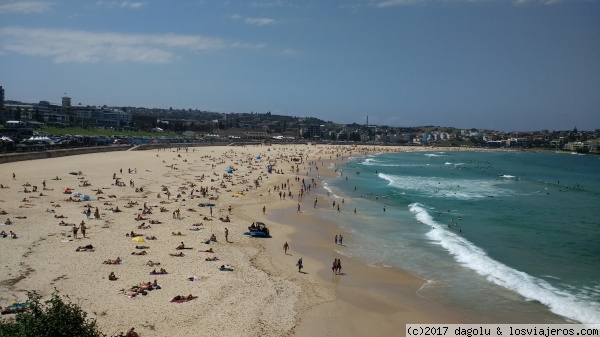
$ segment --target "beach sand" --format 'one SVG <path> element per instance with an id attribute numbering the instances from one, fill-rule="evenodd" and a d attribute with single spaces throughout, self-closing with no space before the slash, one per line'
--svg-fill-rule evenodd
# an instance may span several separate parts
<path id="1" fill-rule="evenodd" d="M 14 223 L 0 229 L 17 233 L 18 239 L 0 238 L 0 254 L 4 266 L 0 281 L 0 307 L 26 300 L 26 291 L 34 290 L 46 298 L 56 289 L 96 319 L 102 331 L 110 335 L 135 327 L 140 336 L 327 336 L 403 336 L 405 323 L 446 323 L 471 321 L 449 309 L 418 296 L 417 291 L 425 282 L 400 270 L 368 266 L 357 261 L 343 258 L 343 275 L 332 275 L 330 263 L 337 255 L 331 242 L 336 224 L 321 225 L 307 212 L 296 213 L 300 184 L 294 177 L 306 177 L 307 163 L 312 159 L 340 161 L 347 156 L 400 149 L 299 145 L 206 147 L 102 153 L 1 164 L 0 183 L 10 188 L 0 189 L 1 223 L 8 218 Z M 243 235 L 254 221 L 266 222 L 273 238 L 251 238 Z M 154 281 L 162 287 L 134 297 L 125 296 L 132 286 Z M 78 225 L 85 220 L 86 237 L 73 238 L 72 226 L 59 226 L 60 221 Z M 63 193 L 66 187 L 90 197 L 91 201 L 73 202 L 64 200 L 74 195 Z M 172 297 L 190 294 L 199 298 L 183 303 L 171 303 Z M 125 234 L 133 232 L 158 239 L 135 242 Z M 275 188 L 283 186 L 294 198 L 281 199 Z M 316 182 L 337 173 L 322 167 Z M 93 244 L 94 252 L 76 252 L 77 247 Z M 119 257 L 124 261 L 112 266 L 102 262 Z M 148 274 L 163 267 L 169 274 L 156 276 Z M 295 265 L 301 256 L 305 267 L 301 274 Z M 151 210 L 140 222 L 135 219 L 145 208 Z M 219 271 L 219 265 L 230 264 L 234 271 Z M 210 216 L 210 207 L 198 207 L 199 203 L 215 203 Z M 312 199 L 307 197 L 301 207 L 312 207 Z M 88 203 L 92 207 L 90 220 L 84 214 Z M 286 241 L 291 248 L 287 256 L 282 248 Z M 214 233 L 217 242 L 203 243 Z M 148 260 L 160 262 L 160 266 L 147 266 Z M 114 281 L 107 280 L 111 271 L 119 278 Z M 194 249 L 176 250 L 181 243 Z M 267 173 L 268 163 L 273 163 L 274 173 Z M 114 177 L 118 177 L 124 186 L 116 186 Z M 224 229 L 229 231 L 229 242 L 225 242 Z M 100 215 L 99 219 L 93 219 L 96 207 Z M 219 261 L 205 261 L 209 257 L 217 257 Z M 180 212 L 180 219 L 174 219 L 177 208 Z M 169 256 L 182 251 L 183 257 Z M 151 228 L 139 229 L 143 222 Z M 184 236 L 173 236 L 172 232 L 181 232 Z M 198 252 L 213 248 L 214 253 Z M 220 221 L 228 215 L 231 222 Z M 162 223 L 150 225 L 151 219 Z M 142 244 L 149 249 L 135 249 Z M 110 211 L 118 206 L 121 212 Z"/>

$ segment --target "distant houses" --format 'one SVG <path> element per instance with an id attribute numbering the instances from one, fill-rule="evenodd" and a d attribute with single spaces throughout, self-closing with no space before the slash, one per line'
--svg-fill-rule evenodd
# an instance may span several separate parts
<path id="1" fill-rule="evenodd" d="M 226 138 L 236 141 L 264 141 L 281 142 L 300 141 L 343 143 L 350 142 L 391 145 L 444 146 L 473 146 L 495 148 L 537 148 L 586 153 L 599 153 L 600 130 L 588 131 L 551 131 L 545 130 L 526 132 L 508 132 L 480 129 L 464 129 L 436 126 L 412 127 L 395 127 L 374 125 L 350 124 L 339 124 L 312 117 L 299 117 L 275 115 L 270 113 L 222 113 L 189 109 L 130 107 L 87 106 L 71 104 L 71 98 L 65 95 L 61 100 L 61 104 L 54 104 L 47 101 L 41 101 L 37 103 L 25 103 L 14 101 L 5 101 L 0 116 L 5 124 L 5 129 L 17 129 L 24 123 L 27 128 L 35 128 L 45 123 L 63 125 L 120 129 L 124 128 L 151 131 L 157 133 L 175 133 L 190 137 L 198 137 L 207 139 Z"/>
<path id="2" fill-rule="evenodd" d="M 96 127 L 113 127 L 126 126 L 130 124 L 132 119 L 131 113 L 116 108 L 89 106 L 83 106 L 79 105 L 75 106 L 70 106 L 70 99 L 66 100 L 64 96 L 62 105 L 49 103 L 48 101 L 41 101 L 36 104 L 25 104 L 18 102 L 12 103 L 7 101 L 3 106 L 14 119 L 44 123 L 52 123 L 68 125 L 82 125 Z"/>

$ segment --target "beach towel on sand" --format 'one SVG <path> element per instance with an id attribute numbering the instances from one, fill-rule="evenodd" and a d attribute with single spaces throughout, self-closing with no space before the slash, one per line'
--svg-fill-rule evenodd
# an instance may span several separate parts
<path id="1" fill-rule="evenodd" d="M 26 302 L 21 302 L 23 303 L 15 303 L 2 309 L 1 312 L 2 315 L 8 314 L 12 314 L 26 310 L 30 303 Z"/>

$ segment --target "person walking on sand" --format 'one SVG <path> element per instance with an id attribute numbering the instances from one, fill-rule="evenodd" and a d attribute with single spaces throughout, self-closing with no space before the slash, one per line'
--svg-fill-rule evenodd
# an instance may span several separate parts
<path id="1" fill-rule="evenodd" d="M 88 208 L 85 213 L 87 219 L 89 219 L 91 215 L 91 210 L 92 209 Z"/>
<path id="2" fill-rule="evenodd" d="M 263 212 L 263 216 L 266 212 L 266 206 L 263 206 L 262 210 Z"/>
<path id="3" fill-rule="evenodd" d="M 84 238 L 86 238 L 86 230 L 87 228 L 84 221 L 82 221 L 79 227 L 80 230 Z"/>
<path id="4" fill-rule="evenodd" d="M 300 209 L 301 208 L 299 203 L 298 202 L 297 208 L 297 212 L 301 212 Z"/>
<path id="5" fill-rule="evenodd" d="M 302 272 L 301 271 L 303 267 L 303 263 L 302 258 L 300 258 L 297 263 L 296 265 L 298 266 L 298 272 Z"/>
<path id="6" fill-rule="evenodd" d="M 339 245 L 343 245 L 343 237 L 340 233 L 339 238 Z"/>
<path id="7" fill-rule="evenodd" d="M 78 227 L 74 224 L 73 223 L 72 231 L 74 239 L 78 239 L 77 238 Z"/>
<path id="8" fill-rule="evenodd" d="M 335 243 L 337 246 L 338 242 L 338 235 L 335 235 Z"/>
<path id="9" fill-rule="evenodd" d="M 286 256 L 287 254 L 287 252 L 289 248 L 289 246 L 287 242 L 285 242 L 283 246 L 283 249 Z"/>
<path id="10" fill-rule="evenodd" d="M 210 207 L 210 216 L 213 217 L 213 209 L 214 208 Z"/>
<path id="11" fill-rule="evenodd" d="M 224 231 L 226 242 L 229 242 L 228 237 L 228 229 L 225 227 Z"/>

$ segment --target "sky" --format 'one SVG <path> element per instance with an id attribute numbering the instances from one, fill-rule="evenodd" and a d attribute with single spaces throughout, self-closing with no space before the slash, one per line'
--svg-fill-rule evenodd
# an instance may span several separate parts
<path id="1" fill-rule="evenodd" d="M 197 109 L 226 113 L 267 113 L 303 117 L 314 117 L 338 123 L 365 123 L 391 126 L 435 126 L 513 131 L 600 129 L 600 0 L 269 0 L 225 1 L 211 0 L 83 1 L 79 0 L 25 1 L 0 0 L 0 85 L 5 89 L 5 99 L 34 103 L 45 100 L 58 104 L 66 93 L 74 104 Z"/>

